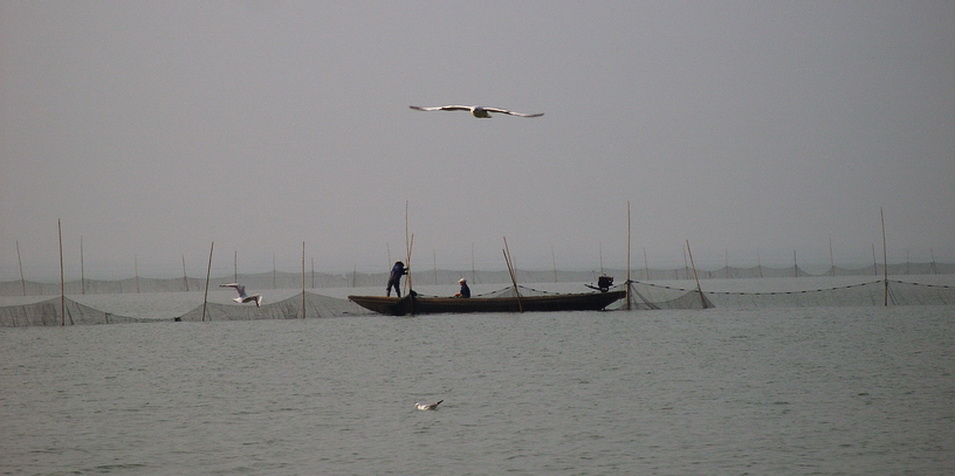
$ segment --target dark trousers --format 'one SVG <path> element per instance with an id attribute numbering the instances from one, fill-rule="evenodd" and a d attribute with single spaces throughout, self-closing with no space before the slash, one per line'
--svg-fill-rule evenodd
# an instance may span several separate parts
<path id="1" fill-rule="evenodd" d="M 386 296 L 390 296 L 392 287 L 394 289 L 397 297 L 401 298 L 400 285 L 400 279 L 389 279 L 386 290 Z"/>

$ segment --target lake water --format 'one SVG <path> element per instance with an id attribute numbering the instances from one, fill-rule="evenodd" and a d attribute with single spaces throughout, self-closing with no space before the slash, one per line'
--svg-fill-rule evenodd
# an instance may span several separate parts
<path id="1" fill-rule="evenodd" d="M 11 474 L 659 474 L 955 474 L 955 306 L 782 308 L 778 309 L 446 315 L 405 318 L 370 316 L 299 320 L 125 324 L 44 328 L 0 328 L 0 473 Z M 437 411 L 417 411 L 415 401 L 445 399 Z"/>

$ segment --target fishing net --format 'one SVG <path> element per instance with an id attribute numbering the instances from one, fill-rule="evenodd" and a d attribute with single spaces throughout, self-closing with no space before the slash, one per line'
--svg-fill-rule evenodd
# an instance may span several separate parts
<path id="1" fill-rule="evenodd" d="M 955 304 L 955 286 L 913 282 L 898 280 L 877 280 L 865 282 L 807 289 L 796 289 L 781 291 L 703 291 L 702 295 L 697 289 L 637 281 L 630 282 L 630 309 L 695 309 L 715 307 L 726 308 L 813 307 L 836 306 L 911 305 L 946 305 Z M 626 302 L 615 304 L 615 308 L 626 308 Z"/>
<path id="2" fill-rule="evenodd" d="M 367 315 L 373 313 L 349 301 L 311 293 L 305 291 L 303 303 L 303 292 L 289 298 L 273 303 L 267 303 L 259 307 L 248 304 L 229 304 L 209 303 L 199 306 L 180 317 L 182 321 L 256 320 L 265 319 L 293 319 L 348 316 L 349 315 Z"/>
<path id="3" fill-rule="evenodd" d="M 0 307 L 0 327 L 45 326 L 50 326 L 82 324 L 101 324 L 143 322 L 148 322 L 152 320 L 117 315 L 87 306 L 68 298 L 62 299 L 55 298 L 35 303 Z"/>

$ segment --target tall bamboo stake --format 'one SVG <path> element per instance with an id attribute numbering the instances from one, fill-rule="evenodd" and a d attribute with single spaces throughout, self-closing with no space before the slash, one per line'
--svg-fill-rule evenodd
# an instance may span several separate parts
<path id="1" fill-rule="evenodd" d="M 626 310 L 631 310 L 631 243 L 632 239 L 631 226 L 631 205 L 629 200 L 627 204 L 627 254 L 626 298 Z"/>
<path id="2" fill-rule="evenodd" d="M 832 239 L 833 238 L 829 237 L 829 243 L 830 265 L 830 274 L 831 276 L 835 276 L 834 258 L 833 252 Z"/>
<path id="3" fill-rule="evenodd" d="M 689 270 L 690 272 L 690 266 L 687 255 L 687 248 L 683 248 L 684 268 L 684 279 L 689 279 L 690 275 Z"/>
<path id="4" fill-rule="evenodd" d="M 887 274 L 887 245 L 885 227 L 884 212 L 882 207 L 880 207 L 880 211 L 883 245 L 883 270 L 884 292 L 884 306 L 888 306 L 888 300 L 889 284 Z"/>
<path id="5" fill-rule="evenodd" d="M 414 234 L 412 232 L 410 239 L 408 253 L 406 260 L 406 268 L 408 271 L 406 283 L 406 294 L 409 294 L 413 291 L 412 276 L 410 269 L 411 265 L 411 260 L 413 249 L 414 238 Z"/>
<path id="6" fill-rule="evenodd" d="M 234 278 L 233 282 L 238 282 L 237 273 L 237 250 L 234 250 Z"/>
<path id="7" fill-rule="evenodd" d="M 514 288 L 518 303 L 519 312 L 523 313 L 523 308 L 522 301 L 519 289 L 517 284 L 516 277 L 516 273 L 511 259 L 507 242 L 505 237 L 503 238 L 505 247 L 503 251 L 505 259 Z"/>
<path id="8" fill-rule="evenodd" d="M 81 294 L 85 295 L 86 291 L 85 282 L 85 276 L 84 257 L 83 242 L 83 238 L 84 237 L 80 236 L 80 250 L 81 272 Z"/>
<path id="9" fill-rule="evenodd" d="M 18 241 L 16 241 L 16 245 L 18 262 L 19 271 L 21 284 L 22 293 L 25 297 L 26 295 L 25 280 L 23 270 L 20 250 Z"/>
<path id="10" fill-rule="evenodd" d="M 140 293 L 139 277 L 138 272 L 138 256 L 134 254 L 134 269 L 135 281 L 136 293 Z"/>
<path id="11" fill-rule="evenodd" d="M 61 221 L 62 220 L 58 219 L 58 231 L 59 247 L 60 269 L 61 298 L 61 326 L 65 326 L 65 280 L 64 276 L 63 253 Z"/>
<path id="12" fill-rule="evenodd" d="M 705 310 L 708 306 L 705 297 L 703 294 L 700 282 L 695 264 L 693 260 L 691 249 L 688 240 L 686 242 L 686 250 L 689 256 L 690 263 L 692 268 L 695 281 L 697 285 L 697 289 L 701 299 L 702 306 Z"/>
<path id="13" fill-rule="evenodd" d="M 188 277 L 186 271 L 186 267 L 184 253 L 182 256 L 182 265 L 184 281 L 185 291 L 188 292 L 189 290 L 189 286 Z"/>
<path id="14" fill-rule="evenodd" d="M 556 258 L 554 249 L 553 245 L 551 246 L 552 258 L 553 273 L 554 279 L 554 283 L 558 283 L 558 276 L 556 264 Z"/>
<path id="15" fill-rule="evenodd" d="M 306 246 L 303 240 L 302 247 L 302 259 L 301 263 L 302 269 L 301 281 L 302 289 L 302 318 L 305 319 L 306 317 L 306 296 L 305 292 L 306 274 L 305 262 L 306 256 Z"/>
<path id="16" fill-rule="evenodd" d="M 793 265 L 794 273 L 794 277 L 798 277 L 798 267 L 796 259 L 796 252 L 794 249 L 793 254 L 793 259 L 794 267 Z"/>
<path id="17" fill-rule="evenodd" d="M 206 316 L 208 291 L 211 274 L 211 268 L 213 255 L 214 245 L 213 241 L 210 247 L 210 251 L 207 269 L 207 274 L 205 287 L 203 307 L 201 321 L 204 321 Z"/>
<path id="18" fill-rule="evenodd" d="M 405 267 L 408 271 L 407 278 L 405 282 L 405 294 L 408 295 L 413 291 L 411 268 L 411 259 L 413 244 L 413 235 L 412 233 L 409 239 L 409 203 L 406 199 L 405 214 L 405 224 L 406 246 L 406 256 Z M 413 298 L 412 300 L 412 311 L 413 309 Z"/>

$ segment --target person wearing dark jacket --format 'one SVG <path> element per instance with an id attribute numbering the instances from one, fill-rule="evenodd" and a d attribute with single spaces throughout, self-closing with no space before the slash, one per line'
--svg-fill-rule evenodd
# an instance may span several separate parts
<path id="1" fill-rule="evenodd" d="M 389 297 L 393 286 L 397 297 L 401 298 L 400 284 L 401 276 L 408 274 L 408 269 L 404 266 L 403 262 L 399 260 L 394 265 L 391 271 L 386 289 L 386 295 Z"/>
<path id="2" fill-rule="evenodd" d="M 467 283 L 466 279 L 462 278 L 458 280 L 460 285 L 460 291 L 454 296 L 457 297 L 466 298 L 470 298 L 471 294 L 469 287 Z"/>

